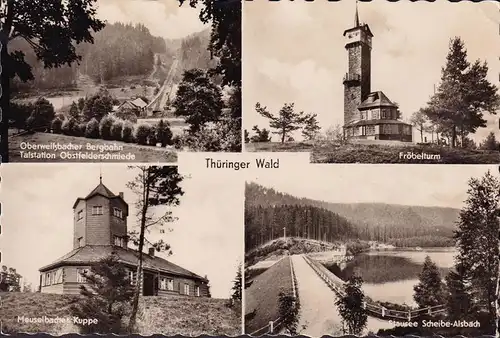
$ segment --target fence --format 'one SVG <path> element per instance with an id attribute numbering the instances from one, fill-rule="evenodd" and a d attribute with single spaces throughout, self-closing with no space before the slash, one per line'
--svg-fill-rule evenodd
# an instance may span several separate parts
<path id="1" fill-rule="evenodd" d="M 278 333 L 281 329 L 283 324 L 283 320 L 280 316 L 277 319 L 269 322 L 266 326 L 262 327 L 255 331 L 249 334 L 255 336 L 263 335 L 268 334 L 274 334 Z M 295 299 L 297 298 L 297 291 L 295 281 L 295 274 L 292 260 L 290 256 L 285 256 L 279 260 L 275 263 L 273 265 L 285 258 L 288 258 L 290 263 L 290 271 L 292 283 L 292 294 Z"/>
<path id="2" fill-rule="evenodd" d="M 388 309 L 374 302 L 364 302 L 363 307 L 370 316 L 385 320 L 402 321 L 410 321 L 419 317 L 424 314 L 433 315 L 447 311 L 446 310 L 445 305 L 438 305 L 421 309 L 410 310 L 406 311 Z M 304 255 L 303 257 L 309 265 L 318 275 L 337 295 L 342 296 L 346 295 L 343 289 L 343 281 L 339 278 L 335 276 L 322 265 L 319 263 Z"/>

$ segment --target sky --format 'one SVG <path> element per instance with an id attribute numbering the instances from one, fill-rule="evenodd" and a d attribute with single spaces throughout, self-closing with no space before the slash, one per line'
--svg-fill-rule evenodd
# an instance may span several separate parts
<path id="1" fill-rule="evenodd" d="M 462 165 L 425 165 L 421 164 L 409 165 L 345 165 L 311 165 L 300 170 L 287 170 L 285 175 L 285 169 L 270 171 L 246 178 L 248 182 L 254 182 L 269 188 L 298 197 L 302 197 L 336 203 L 378 203 L 423 206 L 461 208 L 467 196 L 468 181 L 471 177 L 480 178 L 489 170 L 494 175 L 498 176 L 498 166 Z M 304 173 L 307 169 L 307 184 L 304 184 Z"/>
<path id="2" fill-rule="evenodd" d="M 128 230 L 135 223 L 134 194 L 126 187 L 126 183 L 134 177 L 136 172 L 121 164 L 44 164 L 14 164 L 2 165 L 2 187 L 0 191 L 0 199 L 2 203 L 2 234 L 0 238 L 0 246 L 2 253 L 2 264 L 15 268 L 36 289 L 39 282 L 39 268 L 49 264 L 73 249 L 73 203 L 79 197 L 86 197 L 99 183 L 99 174 L 102 169 L 103 183 L 114 193 L 124 192 L 125 200 L 129 205 Z M 180 170 L 181 174 L 191 176 L 181 184 L 185 194 L 181 198 L 180 205 L 172 210 L 178 221 L 168 224 L 173 231 L 161 236 L 172 247 L 173 255 L 169 257 L 158 255 L 201 276 L 207 275 L 210 282 L 212 297 L 219 298 L 228 298 L 231 293 L 232 282 L 236 275 L 238 263 L 243 259 L 243 203 L 244 183 L 240 180 L 239 184 L 224 184 L 224 181 L 214 179 L 206 180 L 203 175 Z M 150 233 L 150 238 L 156 238 L 159 231 Z"/>
<path id="3" fill-rule="evenodd" d="M 129 23 L 141 23 L 145 25 L 154 36 L 159 36 L 168 39 L 172 39 L 181 38 L 208 28 L 210 26 L 202 24 L 198 17 L 199 13 L 199 9 L 191 8 L 187 2 L 180 7 L 177 0 L 98 0 L 98 5 L 97 16 L 102 20 L 106 20 L 110 23 L 118 22 Z"/>
<path id="4" fill-rule="evenodd" d="M 319 1 L 284 1 L 274 2 L 257 0 L 244 3 L 243 24 L 243 105 L 244 127 L 249 130 L 255 125 L 269 128 L 268 121 L 255 112 L 255 105 L 258 101 L 276 114 L 284 103 L 294 102 L 296 110 L 317 114 L 323 132 L 332 126 L 343 123 L 343 88 L 342 79 L 347 70 L 347 53 L 344 47 L 343 31 L 354 26 L 355 1 L 350 0 L 337 2 Z M 405 1 L 391 2 L 385 1 L 359 2 L 360 21 L 368 23 L 373 34 L 372 65 L 372 91 L 382 90 L 392 101 L 398 102 L 406 120 L 428 101 L 439 81 L 449 48 L 449 40 L 456 36 L 461 37 L 465 43 L 470 61 L 480 59 L 489 63 L 489 79 L 494 85 L 499 85 L 498 75 L 500 71 L 500 38 L 498 31 L 500 12 L 494 2 L 473 3 L 468 1 L 457 3 L 441 0 L 435 2 L 419 1 L 415 2 Z M 480 129 L 473 138 L 481 141 L 489 132 L 494 131 L 500 136 L 500 131 L 497 126 L 498 116 L 488 115 L 488 128 Z M 414 140 L 420 141 L 420 135 L 414 135 Z"/>

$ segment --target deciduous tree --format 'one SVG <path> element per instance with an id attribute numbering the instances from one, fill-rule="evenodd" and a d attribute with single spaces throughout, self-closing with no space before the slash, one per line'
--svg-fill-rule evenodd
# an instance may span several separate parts
<path id="1" fill-rule="evenodd" d="M 10 118 L 10 80 L 17 76 L 24 82 L 33 79 L 32 67 L 26 62 L 24 53 L 17 50 L 9 51 L 9 44 L 15 39 L 24 39 L 29 43 L 36 55 L 37 59 L 43 62 L 45 68 L 55 68 L 81 60 L 77 54 L 75 45 L 84 42 L 93 43 L 92 33 L 100 30 L 104 27 L 104 23 L 96 17 L 96 0 L 65 1 L 61 0 L 27 0 L 23 1 L 7 0 L 1 2 L 0 7 L 4 13 L 0 18 L 1 25 L 0 40 L 2 45 L 1 54 L 2 73 L 1 78 L 2 96 L 0 101 L 4 119 L 0 123 L 0 136 L 2 140 L 0 147 L 0 154 L 4 162 L 8 162 L 8 122 Z"/>
<path id="2" fill-rule="evenodd" d="M 182 81 L 179 85 L 176 97 L 172 104 L 175 109 L 176 115 L 185 117 L 186 122 L 190 124 L 190 133 L 197 133 L 206 123 L 218 121 L 221 115 L 223 106 L 222 95 L 221 91 L 217 85 L 213 83 L 209 76 L 203 71 L 199 69 L 192 69 L 184 72 Z"/>
<path id="3" fill-rule="evenodd" d="M 354 273 L 346 282 L 344 285 L 344 289 L 345 295 L 340 297 L 335 304 L 337 307 L 342 318 L 343 324 L 347 326 L 348 334 L 360 335 L 366 326 L 367 322 L 367 314 L 363 306 L 365 299 L 362 289 L 363 279 L 358 273 Z"/>
<path id="4" fill-rule="evenodd" d="M 422 143 L 423 141 L 423 132 L 428 130 L 428 118 L 426 114 L 425 113 L 424 109 L 420 109 L 419 111 L 413 113 L 410 119 L 411 124 L 420 132 L 421 140 Z"/>

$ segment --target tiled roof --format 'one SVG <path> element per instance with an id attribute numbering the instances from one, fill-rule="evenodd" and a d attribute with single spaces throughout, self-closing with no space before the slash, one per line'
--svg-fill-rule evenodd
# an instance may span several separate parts
<path id="1" fill-rule="evenodd" d="M 373 92 L 368 95 L 368 96 L 361 104 L 358 108 L 360 110 L 376 107 L 392 107 L 397 108 L 397 107 L 394 103 L 390 101 L 386 95 L 381 91 L 376 91 L 378 92 Z"/>
<path id="2" fill-rule="evenodd" d="M 358 120 L 346 125 L 345 127 L 346 127 L 369 125 L 388 124 L 398 124 L 411 126 L 411 125 L 402 121 L 397 120 L 381 119 L 377 119 L 373 120 Z"/>
<path id="3" fill-rule="evenodd" d="M 98 186 L 91 191 L 85 198 L 81 198 L 81 197 L 77 198 L 73 206 L 74 209 L 80 200 L 87 200 L 94 196 L 99 195 L 110 199 L 117 198 L 121 199 L 125 204 L 127 204 L 122 198 L 121 196 L 116 195 L 101 182 L 100 182 Z"/>
<path id="4" fill-rule="evenodd" d="M 91 246 L 87 245 L 72 251 L 50 264 L 39 269 L 40 273 L 57 267 L 68 265 L 86 265 L 98 262 L 100 260 L 110 255 L 114 252 L 122 263 L 134 266 L 137 266 L 138 260 L 138 251 L 128 248 L 127 249 L 115 246 Z M 191 278 L 206 281 L 206 279 L 192 272 L 170 262 L 160 257 L 152 256 L 145 253 L 143 255 L 143 269 L 148 270 L 159 271 L 173 275 Z"/>

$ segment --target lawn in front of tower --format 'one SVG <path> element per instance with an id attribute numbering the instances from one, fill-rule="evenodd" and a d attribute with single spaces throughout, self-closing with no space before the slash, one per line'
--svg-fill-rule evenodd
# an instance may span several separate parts
<path id="1" fill-rule="evenodd" d="M 365 144 L 361 143 L 343 144 L 331 142 L 319 142 L 315 143 L 297 142 L 287 142 L 283 143 L 275 142 L 264 142 L 260 143 L 249 143 L 245 144 L 245 150 L 251 152 L 311 152 L 311 163 L 405 163 L 414 164 L 418 163 L 437 164 L 496 164 L 500 163 L 500 151 L 475 150 L 434 145 L 432 144 L 394 143 L 394 145 L 382 144 Z M 418 156 L 423 154 L 427 155 L 425 159 L 419 159 Z"/>
<path id="2" fill-rule="evenodd" d="M 241 334 L 241 306 L 228 307 L 228 300 L 201 297 L 169 296 L 167 297 L 141 297 L 137 325 L 138 333 L 142 335 L 149 335 L 153 334 L 195 336 L 205 334 L 235 336 Z M 27 318 L 40 318 L 71 317 L 70 307 L 81 298 L 77 295 L 66 295 L 39 293 L 16 292 L 0 293 L 2 304 L 0 308 L 0 315 L 3 333 L 18 333 L 22 332 L 35 333 L 45 332 L 54 335 L 78 332 L 78 328 L 72 324 L 32 323 L 28 324 L 18 321 L 18 317 L 23 316 Z"/>
<path id="3" fill-rule="evenodd" d="M 111 141 L 70 136 L 60 134 L 42 133 L 26 134 L 17 136 L 9 135 L 9 162 L 100 162 L 99 160 L 63 159 L 58 155 L 62 151 L 52 150 L 44 150 L 43 152 L 56 157 L 43 159 L 37 158 L 23 158 L 20 151 L 29 152 L 29 150 L 23 149 L 26 144 L 37 145 L 48 145 L 53 144 L 66 145 L 70 144 L 79 146 L 83 146 L 81 152 L 87 152 L 87 143 L 94 149 L 99 149 L 97 147 L 118 145 L 122 150 L 116 150 L 104 151 L 108 153 L 134 154 L 134 160 L 111 160 L 107 162 L 152 162 L 177 163 L 177 153 L 171 149 L 149 146 L 145 146 L 117 141 Z M 33 152 L 39 153 L 42 151 L 38 150 Z M 94 150 L 93 153 L 100 153 Z"/>

